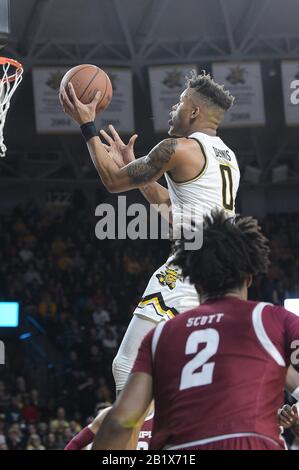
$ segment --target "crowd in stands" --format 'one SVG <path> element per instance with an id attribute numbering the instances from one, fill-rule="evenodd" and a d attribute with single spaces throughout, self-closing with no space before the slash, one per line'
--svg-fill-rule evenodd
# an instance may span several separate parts
<path id="1" fill-rule="evenodd" d="M 132 313 L 152 273 L 167 257 L 170 242 L 142 240 L 98 240 L 95 236 L 96 219 L 90 209 L 72 206 L 64 210 L 40 207 L 33 202 L 0 215 L 0 300 L 20 302 L 23 321 L 17 337 L 7 339 L 8 349 L 6 366 L 0 366 L 0 449 L 26 449 L 31 450 L 62 449 L 75 433 L 88 423 L 103 404 L 114 400 L 113 379 L 111 373 L 111 364 Z M 268 276 L 257 278 L 249 294 L 254 298 L 281 304 L 285 297 L 299 297 L 299 214 L 268 215 L 262 222 L 265 232 L 271 241 L 272 263 Z"/>

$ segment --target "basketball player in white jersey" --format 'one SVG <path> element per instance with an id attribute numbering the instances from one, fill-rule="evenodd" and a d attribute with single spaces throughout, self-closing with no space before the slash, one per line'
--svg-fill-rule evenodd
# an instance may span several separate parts
<path id="1" fill-rule="evenodd" d="M 162 141 L 151 150 L 146 156 L 135 159 L 133 146 L 137 136 L 132 136 L 128 144 L 124 144 L 113 127 L 109 125 L 112 137 L 101 130 L 101 135 L 107 139 L 109 145 L 102 143 L 94 126 L 95 110 L 100 97 L 99 91 L 90 104 L 84 105 L 78 99 L 71 84 L 68 90 L 62 90 L 60 100 L 64 110 L 79 124 L 93 162 L 105 187 L 109 192 L 118 193 L 139 188 L 150 203 L 171 205 L 172 213 L 179 213 L 185 205 L 192 205 L 200 217 L 209 212 L 216 207 L 224 209 L 230 215 L 234 214 L 236 197 L 240 176 L 236 155 L 217 135 L 217 130 L 227 110 L 233 105 L 234 97 L 207 74 L 196 75 L 193 71 L 178 103 L 171 108 L 169 124 L 169 138 Z M 173 318 L 177 314 L 198 305 L 199 301 L 195 288 L 186 281 L 181 281 L 179 270 L 172 266 L 170 259 L 153 274 L 136 309 L 113 364 L 113 371 L 117 391 L 122 390 L 133 365 L 142 339 L 157 323 Z M 168 190 L 157 182 L 163 174 L 166 178 Z"/>

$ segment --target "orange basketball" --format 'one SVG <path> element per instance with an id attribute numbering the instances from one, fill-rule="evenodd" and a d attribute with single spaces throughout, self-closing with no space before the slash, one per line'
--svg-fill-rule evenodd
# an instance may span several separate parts
<path id="1" fill-rule="evenodd" d="M 78 99 L 85 104 L 87 104 L 92 101 L 97 91 L 101 91 L 101 96 L 96 111 L 98 113 L 106 108 L 112 99 L 113 91 L 111 82 L 107 74 L 97 66 L 88 64 L 83 64 L 71 68 L 64 76 L 61 81 L 60 89 L 64 88 L 68 93 L 68 83 L 71 82 L 73 86 Z"/>

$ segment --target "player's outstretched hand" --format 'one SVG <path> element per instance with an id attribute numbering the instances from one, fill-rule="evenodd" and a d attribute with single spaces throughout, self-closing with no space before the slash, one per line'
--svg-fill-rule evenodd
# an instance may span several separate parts
<path id="1" fill-rule="evenodd" d="M 298 412 L 296 405 L 291 406 L 286 404 L 281 408 L 277 412 L 279 424 L 285 428 L 290 428 L 297 424 L 299 419 Z"/>
<path id="2" fill-rule="evenodd" d="M 134 134 L 129 140 L 128 144 L 125 144 L 111 123 L 109 126 L 110 135 L 106 132 L 104 130 L 100 130 L 101 136 L 106 140 L 107 144 L 103 144 L 110 155 L 118 166 L 122 167 L 135 160 L 134 147 L 135 142 L 138 136 L 137 134 Z"/>
<path id="3" fill-rule="evenodd" d="M 83 104 L 77 97 L 75 91 L 71 82 L 69 82 L 68 87 L 68 94 L 64 88 L 59 95 L 59 99 L 63 109 L 65 113 L 69 115 L 72 119 L 80 125 L 84 124 L 88 122 L 92 122 L 95 120 L 96 112 L 96 108 L 102 92 L 98 91 L 91 102 L 87 104 Z"/>

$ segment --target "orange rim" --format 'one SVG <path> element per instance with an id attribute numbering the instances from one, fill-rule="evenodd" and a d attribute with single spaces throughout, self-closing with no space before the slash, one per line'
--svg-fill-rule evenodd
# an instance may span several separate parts
<path id="1" fill-rule="evenodd" d="M 3 79 L 0 79 L 0 82 L 11 82 L 15 81 L 15 79 L 23 73 L 23 68 L 22 64 L 17 61 L 16 60 L 4 57 L 0 57 L 0 65 L 10 64 L 11 65 L 16 68 L 16 72 L 13 74 Z"/>

